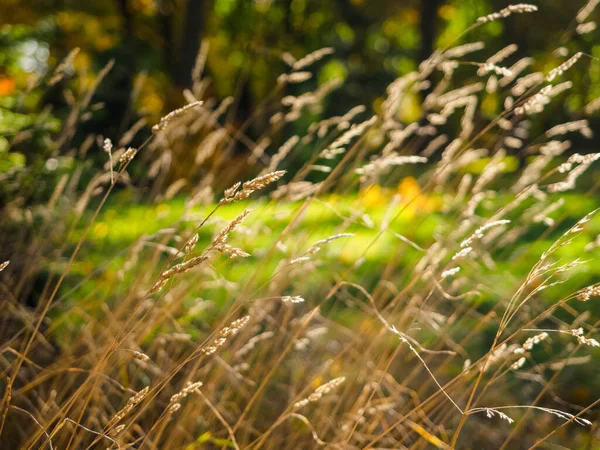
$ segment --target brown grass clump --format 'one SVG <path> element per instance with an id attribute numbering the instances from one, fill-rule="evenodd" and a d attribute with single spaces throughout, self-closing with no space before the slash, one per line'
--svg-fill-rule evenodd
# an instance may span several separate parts
<path id="1" fill-rule="evenodd" d="M 363 105 L 307 126 L 305 135 L 282 139 L 282 127 L 319 108 L 339 82 L 335 79 L 299 96 L 288 95 L 287 85 L 313 81 L 311 66 L 334 51 L 327 47 L 299 59 L 283 56 L 290 68 L 253 118 L 267 125 L 256 142 L 223 119 L 231 101 L 206 98 L 207 79 L 195 67 L 194 86 L 184 94 L 188 104 L 162 117 L 141 146 L 128 147 L 145 122 L 137 122 L 118 140 L 91 135 L 77 152 L 83 158 L 96 141 L 105 156 L 81 189 L 82 166 L 58 180 L 48 200 L 31 207 L 19 196 L 3 208 L 2 227 L 12 231 L 0 265 L 2 284 L 0 443 L 10 449 L 169 449 L 234 448 L 247 450 L 320 447 L 346 449 L 502 448 L 597 448 L 593 436 L 598 384 L 589 377 L 597 364 L 598 284 L 581 276 L 595 260 L 599 243 L 587 230 L 599 230 L 595 211 L 573 221 L 567 214 L 564 192 L 579 188 L 599 155 L 566 154 L 570 134 L 592 135 L 586 118 L 556 125 L 534 137 L 531 125 L 569 85 L 553 83 L 585 55 L 576 53 L 547 75 L 529 71 L 531 59 L 515 61 L 513 46 L 475 62 L 462 59 L 484 49 L 484 43 L 458 44 L 436 52 L 416 70 L 389 85 L 381 111 L 367 115 Z M 125 196 L 134 186 L 143 186 L 141 200 L 161 205 L 146 230 L 101 263 L 85 259 L 114 233 Z M 56 150 L 70 147 L 77 123 L 110 65 L 73 106 L 73 116 L 54 137 Z M 536 12 L 537 7 L 520 3 L 479 19 L 470 29 L 520 13 Z M 421 118 L 404 124 L 398 117 L 407 94 L 421 96 Z M 186 195 L 181 215 L 162 228 L 155 226 L 170 198 Z M 245 146 L 248 160 L 235 176 L 251 171 L 245 182 L 230 179 L 234 149 Z M 482 97 L 493 94 L 502 100 L 498 114 L 491 118 L 481 111 Z M 58 84 L 73 54 L 45 82 Z M 458 66 L 474 67 L 470 79 L 455 79 Z M 567 395 L 572 380 L 584 380 L 576 395 Z M 103 216 L 116 194 L 119 207 L 113 215 Z M 510 158 L 524 162 L 516 173 L 508 169 Z M 181 141 L 194 142 L 186 160 Z M 528 273 L 519 270 L 523 261 L 534 261 Z M 590 13 L 584 7 L 576 18 L 580 24 Z M 306 149 L 316 150 L 297 168 Z M 592 101 L 581 115 L 597 111 Z"/>

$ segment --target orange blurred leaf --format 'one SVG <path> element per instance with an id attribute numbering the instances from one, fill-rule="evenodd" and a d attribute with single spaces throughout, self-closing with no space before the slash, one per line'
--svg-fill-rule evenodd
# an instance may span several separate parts
<path id="1" fill-rule="evenodd" d="M 9 78 L 0 78 L 0 96 L 6 96 L 11 94 L 15 91 L 16 87 L 16 85 L 15 81 Z"/>

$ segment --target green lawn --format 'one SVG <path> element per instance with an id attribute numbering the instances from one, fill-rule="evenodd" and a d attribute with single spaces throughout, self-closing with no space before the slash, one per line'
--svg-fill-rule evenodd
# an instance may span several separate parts
<path id="1" fill-rule="evenodd" d="M 380 204 L 367 196 L 349 195 L 344 197 L 332 196 L 313 201 L 299 216 L 294 229 L 282 236 L 285 227 L 298 216 L 302 206 L 301 202 L 280 204 L 259 199 L 221 207 L 200 230 L 197 253 L 208 245 L 214 233 L 247 208 L 253 210 L 239 229 L 231 235 L 229 243 L 251 253 L 250 257 L 231 260 L 224 257 L 217 260 L 215 270 L 229 281 L 242 284 L 253 278 L 258 287 L 272 276 L 282 259 L 299 257 L 315 242 L 340 232 L 353 233 L 353 237 L 333 241 L 311 258 L 325 267 L 315 271 L 307 281 L 307 289 L 331 278 L 331 274 L 348 270 L 360 258 L 361 264 L 353 269 L 354 279 L 369 286 L 378 281 L 386 264 L 391 261 L 396 265 L 392 281 L 399 285 L 408 282 L 412 269 L 424 254 L 402 241 L 397 235 L 402 235 L 426 249 L 434 242 L 433 235 L 448 235 L 456 221 L 455 216 L 442 212 L 441 207 L 424 204 L 408 206 L 401 204 L 388 211 L 387 201 Z M 127 259 L 127 248 L 143 235 L 149 235 L 168 227 L 176 227 L 179 235 L 188 236 L 212 209 L 213 205 L 196 208 L 190 216 L 182 220 L 185 200 L 181 198 L 154 205 L 129 205 L 119 197 L 106 205 L 93 225 L 70 274 L 74 278 L 88 276 L 106 265 L 107 260 L 114 260 L 102 271 L 107 278 Z M 493 255 L 496 267 L 483 269 L 484 274 L 502 280 L 501 293 L 508 294 L 521 282 L 540 256 L 558 236 L 597 205 L 592 197 L 571 194 L 562 209 L 554 215 L 557 223 L 549 232 L 546 224 L 533 225 L 511 248 Z M 600 222 L 597 218 L 588 223 L 583 235 L 567 246 L 561 247 L 557 253 L 559 260 L 570 261 L 577 258 L 586 260 L 597 254 L 596 249 L 586 253 L 583 248 L 600 233 Z M 573 290 L 600 279 L 600 265 L 586 264 L 576 269 L 560 287 L 547 291 L 549 301 L 562 297 L 567 290 Z M 94 280 L 103 279 L 98 273 L 81 288 L 85 292 L 95 289 Z M 89 217 L 84 219 L 72 239 L 73 245 L 81 236 Z M 380 232 L 380 227 L 386 215 L 393 220 L 388 231 Z M 343 227 L 344 219 L 354 214 L 355 220 Z M 360 208 L 367 212 L 368 216 L 355 212 Z M 519 214 L 514 214 L 514 223 L 518 225 Z M 172 248 L 182 244 L 170 241 Z M 463 268 L 463 273 L 469 274 L 469 266 Z M 269 258 L 262 258 L 269 252 Z"/>

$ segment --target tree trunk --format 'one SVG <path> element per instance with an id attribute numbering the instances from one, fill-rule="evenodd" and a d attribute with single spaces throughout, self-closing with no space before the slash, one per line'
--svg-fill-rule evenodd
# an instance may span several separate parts
<path id="1" fill-rule="evenodd" d="M 167 0 L 158 2 L 159 6 L 157 18 L 159 27 L 163 41 L 162 56 L 162 60 L 165 70 L 173 77 L 176 65 L 174 59 L 176 54 L 175 51 L 173 25 L 173 6 L 169 0 Z"/>
<path id="2" fill-rule="evenodd" d="M 436 22 L 438 11 L 441 1 L 442 0 L 421 0 L 421 20 L 420 24 L 421 44 L 419 55 L 420 61 L 424 61 L 433 53 L 436 34 Z"/>
<path id="3" fill-rule="evenodd" d="M 125 71 L 119 88 L 126 92 L 131 92 L 134 84 L 133 78 L 137 72 L 136 53 L 134 37 L 134 28 L 133 17 L 128 5 L 127 0 L 118 0 L 118 6 L 123 22 L 123 34 L 124 50 L 125 54 L 123 59 L 123 63 Z M 133 111 L 131 99 L 130 98 L 122 115 L 118 131 L 119 136 L 123 134 L 131 119 Z"/>
<path id="4" fill-rule="evenodd" d="M 178 88 L 187 88 L 191 87 L 192 79 L 191 73 L 193 69 L 200 46 L 201 36 L 204 26 L 204 0 L 188 0 L 187 2 L 184 22 L 183 33 L 181 40 L 181 45 L 176 72 L 173 77 L 174 81 Z"/>

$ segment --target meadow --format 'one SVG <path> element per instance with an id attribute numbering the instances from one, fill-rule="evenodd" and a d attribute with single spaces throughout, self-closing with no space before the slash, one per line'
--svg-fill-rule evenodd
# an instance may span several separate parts
<path id="1" fill-rule="evenodd" d="M 328 47 L 303 55 L 281 54 L 289 69 L 279 76 L 277 85 L 245 123 L 232 125 L 226 115 L 237 99 L 210 97 L 204 69 L 207 48 L 201 48 L 192 71 L 193 86 L 183 92 L 186 103 L 153 123 L 136 122 L 113 139 L 92 132 L 80 143 L 73 139 L 100 106 L 93 99 L 113 63 L 64 94 L 71 111 L 65 122 L 23 115 L 22 103 L 71 77 L 75 50 L 45 76 L 31 79 L 31 89 L 4 115 L 20 128 L 8 137 L 1 179 L 3 185 L 0 346 L 0 447 L 10 449 L 393 449 L 595 449 L 600 446 L 599 417 L 600 231 L 597 158 L 587 145 L 600 101 L 591 99 L 568 122 L 556 123 L 544 114 L 573 87 L 569 77 L 598 64 L 596 57 L 572 49 L 597 2 L 591 1 L 580 10 L 566 34 L 575 42 L 559 49 L 548 71 L 530 57 L 517 59 L 513 45 L 490 53 L 483 42 L 469 42 L 470 31 L 523 15 L 535 23 L 536 5 L 516 4 L 481 17 L 456 36 L 454 44 L 436 51 L 417 68 L 390 83 L 378 108 L 352 107 L 343 115 L 316 119 L 329 95 L 342 85 L 336 78 L 314 84 L 312 68 L 336 52 Z M 421 99 L 413 120 L 405 120 L 415 98 Z M 262 131 L 256 140 L 245 133 L 253 125 Z"/>

